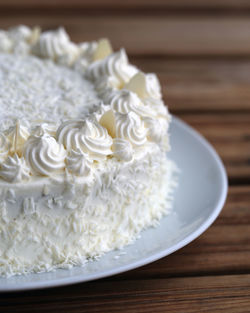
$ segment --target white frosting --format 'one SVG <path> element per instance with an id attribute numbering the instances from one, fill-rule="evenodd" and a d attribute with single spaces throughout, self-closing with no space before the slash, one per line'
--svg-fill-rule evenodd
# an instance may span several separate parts
<path id="1" fill-rule="evenodd" d="M 55 139 L 48 135 L 44 135 L 40 137 L 38 136 L 31 136 L 27 142 L 25 146 L 24 153 L 25 158 L 29 165 L 32 170 L 37 174 L 48 176 L 52 175 L 55 172 L 59 172 L 65 168 L 65 164 L 66 152 L 62 144 L 57 143 Z"/>
<path id="2" fill-rule="evenodd" d="M 73 150 L 71 150 L 70 154 L 67 158 L 66 161 L 67 165 L 66 167 L 69 171 L 75 175 L 80 176 L 87 176 L 90 174 L 91 170 L 92 161 L 89 159 L 88 155 L 84 153 L 80 150 L 78 149 L 77 151 Z"/>
<path id="3" fill-rule="evenodd" d="M 163 141 L 167 131 L 168 127 L 168 123 L 165 119 L 159 118 L 157 119 L 149 117 L 145 117 L 144 120 L 145 124 L 148 129 L 148 131 L 147 135 L 148 139 L 154 142 L 160 143 Z"/>
<path id="4" fill-rule="evenodd" d="M 140 231 L 150 226 L 155 226 L 163 215 L 167 214 L 171 208 L 171 193 L 175 184 L 173 177 L 174 165 L 166 160 L 165 153 L 160 153 L 156 148 L 155 153 L 150 153 L 142 159 L 132 163 L 120 162 L 114 162 L 110 159 L 106 167 L 99 172 L 97 177 L 90 184 L 78 183 L 72 184 L 73 189 L 66 190 L 64 181 L 60 184 L 44 180 L 43 184 L 48 184 L 50 192 L 45 192 L 45 196 L 40 193 L 41 188 L 30 182 L 26 188 L 18 189 L 14 186 L 11 192 L 2 193 L 0 221 L 0 275 L 9 275 L 25 273 L 32 271 L 39 272 L 52 270 L 59 267 L 67 268 L 73 265 L 83 265 L 88 258 L 99 256 L 108 251 L 122 247 L 134 241 L 140 235 Z M 27 197 L 22 200 L 24 191 Z M 12 210 L 14 203 L 16 210 Z"/>
<path id="5" fill-rule="evenodd" d="M 147 99 L 143 99 L 143 103 L 147 106 L 150 107 L 155 111 L 156 115 L 157 116 L 165 119 L 169 121 L 170 121 L 170 115 L 169 115 L 167 107 L 164 104 L 162 100 L 151 98 L 145 98 Z"/>
<path id="6" fill-rule="evenodd" d="M 13 47 L 13 43 L 11 39 L 9 38 L 8 33 L 2 30 L 0 30 L 0 52 L 4 52 L 7 53 L 11 51 Z"/>
<path id="7" fill-rule="evenodd" d="M 112 94 L 113 95 L 117 89 L 114 87 L 116 84 L 116 80 L 114 77 L 110 76 L 103 76 L 95 80 L 95 89 L 99 96 L 104 102 L 105 103 L 109 103 Z"/>
<path id="8" fill-rule="evenodd" d="M 4 31 L 0 30 L 0 52 L 20 54 L 29 54 L 31 49 L 31 44 L 33 44 L 37 41 L 40 32 L 38 28 L 36 28 L 32 29 L 26 26 L 22 25 L 17 27 L 12 28 L 8 31 Z"/>
<path id="9" fill-rule="evenodd" d="M 93 108 L 93 104 L 98 104 L 100 100 L 94 88 L 93 84 L 88 81 L 80 74 L 68 68 L 56 65 L 48 60 L 42 60 L 32 56 L 9 55 L 0 53 L 0 84 L 1 88 L 0 107 L 0 131 L 4 130 L 13 125 L 15 120 L 19 120 L 29 126 L 45 123 L 53 123 L 73 118 L 84 118 Z"/>
<path id="10" fill-rule="evenodd" d="M 141 117 L 152 117 L 156 116 L 156 112 L 154 111 L 152 107 L 144 105 L 138 96 L 134 93 L 125 89 L 122 90 L 112 94 L 110 97 L 110 103 L 113 110 L 120 113 L 125 113 L 134 112 Z"/>
<path id="11" fill-rule="evenodd" d="M 124 114 L 117 113 L 115 117 L 116 123 L 116 137 L 128 140 L 135 147 L 144 145 L 146 143 L 147 139 L 147 130 L 145 127 L 144 123 L 140 118 L 138 115 L 133 112 L 128 112 L 130 113 Z"/>
<path id="12" fill-rule="evenodd" d="M 10 143 L 4 134 L 0 133 L 0 161 L 3 161 L 7 156 L 9 152 L 10 147 Z"/>
<path id="13" fill-rule="evenodd" d="M 16 154 L 15 153 L 13 157 L 9 156 L 8 157 L 6 161 L 0 165 L 0 176 L 5 180 L 12 183 L 18 183 L 24 181 L 26 181 L 30 179 L 30 169 L 27 165 L 25 160 L 22 156 L 21 158 Z"/>
<path id="14" fill-rule="evenodd" d="M 42 123 L 35 126 L 32 131 L 32 135 L 41 136 L 45 135 L 46 134 L 50 135 L 54 137 L 56 136 L 57 127 L 56 124 L 55 124 Z"/>
<path id="15" fill-rule="evenodd" d="M 26 41 L 26 42 L 30 41 L 30 40 L 32 36 L 33 30 L 28 27 L 24 25 L 19 25 L 21 26 L 11 28 L 8 33 L 9 37 L 13 40 L 18 42 L 22 41 Z"/>
<path id="16" fill-rule="evenodd" d="M 132 77 L 136 74 L 138 70 L 133 66 L 128 63 L 128 59 L 125 51 L 126 50 L 122 49 L 119 51 L 111 54 L 111 55 L 100 61 L 96 61 L 89 66 L 86 72 L 86 74 L 90 79 L 95 80 L 103 76 L 112 76 L 114 83 L 114 87 L 119 88 L 123 87 L 123 85 L 129 81 L 131 77 Z"/>
<path id="17" fill-rule="evenodd" d="M 133 76 L 129 82 L 125 85 L 125 88 L 134 92 L 137 93 L 138 96 L 142 98 L 150 98 L 161 99 L 161 90 L 159 81 L 156 75 L 152 73 L 150 74 L 145 74 L 141 72 L 138 72 L 137 74 Z"/>
<path id="18" fill-rule="evenodd" d="M 49 31 L 42 33 L 37 43 L 33 48 L 33 53 L 41 57 L 45 58 L 49 58 L 61 64 L 70 65 L 75 62 L 79 55 L 80 51 L 76 44 L 72 43 L 69 38 L 69 37 L 63 28 L 59 28 L 58 30 L 54 31 Z"/>
<path id="19" fill-rule="evenodd" d="M 96 160 L 100 160 L 105 159 L 108 155 L 112 154 L 111 148 L 112 142 L 112 138 L 108 134 L 107 130 L 98 123 L 94 121 L 88 119 L 86 120 L 73 120 L 67 121 L 60 126 L 57 132 L 57 138 L 59 142 L 64 144 L 64 145 L 67 150 L 76 150 L 78 149 L 84 153 L 87 153 L 92 159 Z"/>
<path id="20" fill-rule="evenodd" d="M 114 157 L 115 157 L 119 160 L 128 162 L 132 160 L 133 158 L 134 153 L 133 152 L 133 148 L 131 144 L 128 140 L 120 138 L 115 138 L 113 142 L 112 148 Z"/>
<path id="21" fill-rule="evenodd" d="M 85 72 L 90 63 L 92 63 L 93 59 L 93 56 L 96 50 L 98 45 L 96 41 L 92 41 L 94 42 L 85 42 L 81 43 L 78 45 L 79 51 L 79 56 L 74 65 L 74 69 L 79 72 L 81 73 Z"/>

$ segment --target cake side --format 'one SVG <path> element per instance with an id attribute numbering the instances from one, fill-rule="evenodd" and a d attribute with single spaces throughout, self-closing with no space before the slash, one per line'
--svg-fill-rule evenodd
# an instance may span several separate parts
<path id="1" fill-rule="evenodd" d="M 172 191 L 175 186 L 175 166 L 171 161 L 167 160 L 164 152 L 156 149 L 153 153 L 147 153 L 143 158 L 137 160 L 131 164 L 116 163 L 111 160 L 107 167 L 100 169 L 92 180 L 85 182 L 71 180 L 58 182 L 47 182 L 48 193 L 39 193 L 34 197 L 26 191 L 12 189 L 12 200 L 19 202 L 19 210 L 13 213 L 10 201 L 10 195 L 6 194 L 6 206 L 1 206 L 0 235 L 0 275 L 24 274 L 33 271 L 38 272 L 84 264 L 90 258 L 94 258 L 114 249 L 121 248 L 131 243 L 139 236 L 141 231 L 150 226 L 155 226 L 162 216 L 170 212 Z"/>

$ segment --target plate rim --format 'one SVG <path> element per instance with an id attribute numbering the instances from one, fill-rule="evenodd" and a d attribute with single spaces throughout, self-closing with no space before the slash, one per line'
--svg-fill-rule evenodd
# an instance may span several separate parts
<path id="1" fill-rule="evenodd" d="M 177 124 L 178 127 L 187 132 L 198 141 L 199 144 L 206 148 L 215 161 L 219 171 L 222 182 L 222 189 L 220 195 L 216 200 L 216 204 L 208 217 L 198 228 L 179 242 L 178 242 L 169 248 L 164 249 L 156 253 L 153 253 L 145 258 L 134 261 L 116 268 L 107 270 L 100 273 L 94 273 L 85 278 L 81 275 L 56 279 L 53 281 L 43 281 L 27 282 L 22 285 L 12 286 L 0 286 L 0 293 L 9 292 L 15 292 L 20 291 L 41 289 L 65 286 L 73 284 L 81 283 L 108 277 L 128 271 L 149 264 L 175 252 L 176 251 L 182 248 L 197 238 L 211 226 L 221 212 L 226 200 L 228 189 L 228 180 L 226 170 L 221 159 L 214 148 L 203 135 L 202 135 L 192 127 L 176 116 L 172 115 L 173 122 Z"/>

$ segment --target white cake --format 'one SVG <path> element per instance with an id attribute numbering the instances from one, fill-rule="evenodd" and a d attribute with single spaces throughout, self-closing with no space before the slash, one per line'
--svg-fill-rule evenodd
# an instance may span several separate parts
<path id="1" fill-rule="evenodd" d="M 39 272 L 76 265 L 82 265 L 90 259 L 112 250 L 121 248 L 135 240 L 143 229 L 157 225 L 160 219 L 170 211 L 172 190 L 175 185 L 174 173 L 176 169 L 174 163 L 166 158 L 166 152 L 169 148 L 168 136 L 167 132 L 170 120 L 170 116 L 162 100 L 159 82 L 155 74 L 145 74 L 129 63 L 124 49 L 114 53 L 107 39 L 103 39 L 96 42 L 72 43 L 63 29 L 40 33 L 38 28 L 32 29 L 22 26 L 5 31 L 0 31 L 0 275 L 7 276 L 32 272 Z"/>

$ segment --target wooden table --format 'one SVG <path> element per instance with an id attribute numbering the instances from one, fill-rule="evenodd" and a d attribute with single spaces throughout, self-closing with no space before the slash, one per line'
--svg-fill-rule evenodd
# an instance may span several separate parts
<path id="1" fill-rule="evenodd" d="M 250 1 L 216 0 L 164 0 L 128 0 L 117 3 L 113 1 L 89 0 L 85 1 L 75 0 L 57 2 L 48 0 L 39 1 L 23 0 L 1 0 L 0 5 L 0 28 L 17 24 L 40 25 L 45 29 L 64 25 L 74 40 L 78 41 L 91 40 L 105 36 L 110 38 L 115 49 L 126 47 L 130 60 L 146 72 L 157 72 L 161 81 L 165 100 L 172 112 L 194 127 L 210 141 L 223 159 L 229 178 L 230 185 L 228 198 L 225 207 L 216 222 L 201 236 L 189 245 L 173 254 L 149 265 L 126 273 L 105 279 L 61 288 L 0 295 L 0 311 L 5 313 L 10 312 L 181 312 L 250 312 Z"/>

